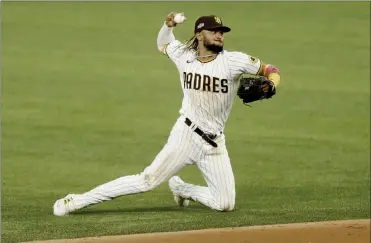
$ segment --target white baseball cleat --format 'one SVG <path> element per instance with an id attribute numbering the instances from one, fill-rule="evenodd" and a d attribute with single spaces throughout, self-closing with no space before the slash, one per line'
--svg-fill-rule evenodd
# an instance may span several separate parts
<path id="1" fill-rule="evenodd" d="M 183 207 L 188 207 L 189 205 L 190 200 L 182 197 L 176 193 L 176 190 L 179 185 L 180 184 L 184 183 L 179 176 L 174 176 L 170 178 L 169 183 L 170 190 L 173 192 L 174 196 L 174 200 L 178 206 Z"/>
<path id="2" fill-rule="evenodd" d="M 56 216 L 63 216 L 67 215 L 71 212 L 75 211 L 77 209 L 74 203 L 74 194 L 68 194 L 67 196 L 61 199 L 57 200 L 53 206 L 53 214 Z"/>

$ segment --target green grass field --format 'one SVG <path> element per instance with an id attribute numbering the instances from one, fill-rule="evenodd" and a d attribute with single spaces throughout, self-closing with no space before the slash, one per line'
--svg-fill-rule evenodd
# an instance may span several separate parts
<path id="1" fill-rule="evenodd" d="M 343 219 L 370 218 L 370 122 L 369 118 L 370 102 L 370 15 L 368 2 L 349 3 L 343 2 L 187 2 L 172 3 L 168 2 L 6 2 L 2 6 L 2 242 L 15 242 L 35 240 L 223 227 Z M 55 200 L 69 193 L 82 193 L 100 184 L 121 176 L 141 172 L 161 150 L 178 115 L 182 96 L 177 70 L 171 62 L 157 51 L 156 38 L 165 16 L 169 11 L 184 11 L 189 21 L 174 31 L 178 39 L 185 40 L 191 37 L 194 22 L 199 15 L 218 14 L 233 30 L 226 35 L 226 49 L 246 52 L 279 67 L 282 75 L 282 85 L 273 99 L 246 107 L 237 98 L 226 128 L 227 145 L 235 173 L 237 195 L 235 212 L 217 213 L 195 202 L 187 209 L 176 208 L 166 183 L 148 193 L 124 197 L 85 209 L 69 217 L 56 217 L 52 215 L 52 206 Z M 205 183 L 196 167 L 187 167 L 179 174 L 187 181 L 194 183 Z"/>

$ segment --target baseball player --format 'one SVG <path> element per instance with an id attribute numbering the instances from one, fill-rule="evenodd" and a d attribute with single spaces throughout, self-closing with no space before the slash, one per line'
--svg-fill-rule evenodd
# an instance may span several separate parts
<path id="1" fill-rule="evenodd" d="M 141 193 L 152 190 L 164 182 L 169 180 L 169 186 L 176 202 L 179 206 L 187 206 L 190 201 L 198 202 L 216 211 L 230 211 L 234 209 L 235 203 L 235 184 L 234 177 L 223 131 L 230 112 L 236 92 L 239 87 L 239 78 L 241 74 L 248 74 L 265 76 L 270 84 L 262 87 L 264 93 L 274 92 L 280 81 L 280 73 L 274 65 L 265 64 L 257 58 L 242 52 L 231 52 L 224 49 L 224 34 L 231 31 L 218 16 L 203 16 L 197 19 L 194 26 L 194 36 L 188 41 L 183 43 L 175 39 L 173 32 L 174 27 L 186 20 L 183 13 L 169 13 L 157 36 L 157 44 L 158 50 L 169 58 L 175 65 L 179 72 L 180 82 L 183 92 L 183 99 L 179 117 L 173 126 L 166 144 L 150 165 L 141 173 L 134 175 L 124 176 L 99 186 L 82 194 L 70 194 L 63 198 L 56 201 L 53 207 L 55 216 L 62 216 L 79 209 L 125 195 Z M 201 171 L 208 186 L 193 185 L 185 182 L 179 177 L 174 175 L 186 165 L 196 165 Z"/>

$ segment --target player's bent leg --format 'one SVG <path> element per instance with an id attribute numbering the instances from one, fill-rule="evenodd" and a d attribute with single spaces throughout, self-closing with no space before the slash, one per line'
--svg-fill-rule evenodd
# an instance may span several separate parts
<path id="1" fill-rule="evenodd" d="M 205 160 L 199 163 L 199 167 L 202 172 L 205 179 L 208 185 L 209 190 L 211 195 L 214 200 L 215 210 L 222 211 L 232 211 L 235 206 L 235 199 L 236 195 L 235 190 L 235 183 L 234 176 L 231 165 L 229 157 L 227 152 L 225 150 L 225 153 L 221 154 L 210 155 L 206 156 Z"/>
<path id="2" fill-rule="evenodd" d="M 192 147 L 192 143 L 178 143 L 178 141 L 172 139 L 172 136 L 181 136 L 184 141 L 189 140 L 191 131 L 184 129 L 178 129 L 178 133 L 173 132 L 169 139 L 169 141 L 156 157 L 152 164 L 145 168 L 141 174 L 125 176 L 99 186 L 83 194 L 70 194 L 63 198 L 56 201 L 54 205 L 54 214 L 58 216 L 65 215 L 73 211 L 84 208 L 88 206 L 110 200 L 121 196 L 146 192 L 154 189 L 168 179 L 187 164 Z"/>
<path id="3" fill-rule="evenodd" d="M 207 183 L 208 187 L 194 185 L 181 181 L 178 177 L 172 177 L 169 181 L 170 189 L 175 193 L 184 198 L 199 202 L 204 205 L 217 211 L 233 211 L 235 204 L 235 185 L 234 176 L 227 150 L 222 142 L 218 148 L 212 148 L 210 153 L 206 154 L 204 158 L 199 162 L 197 164 L 203 175 Z"/>

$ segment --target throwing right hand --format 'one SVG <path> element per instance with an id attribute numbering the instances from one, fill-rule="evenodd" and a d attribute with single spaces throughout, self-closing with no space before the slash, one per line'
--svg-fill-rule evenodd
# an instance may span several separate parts
<path id="1" fill-rule="evenodd" d="M 185 18 L 184 13 L 170 12 L 166 17 L 166 25 L 169 27 L 174 27 L 179 23 L 181 23 L 185 21 L 186 20 L 186 16 Z"/>

